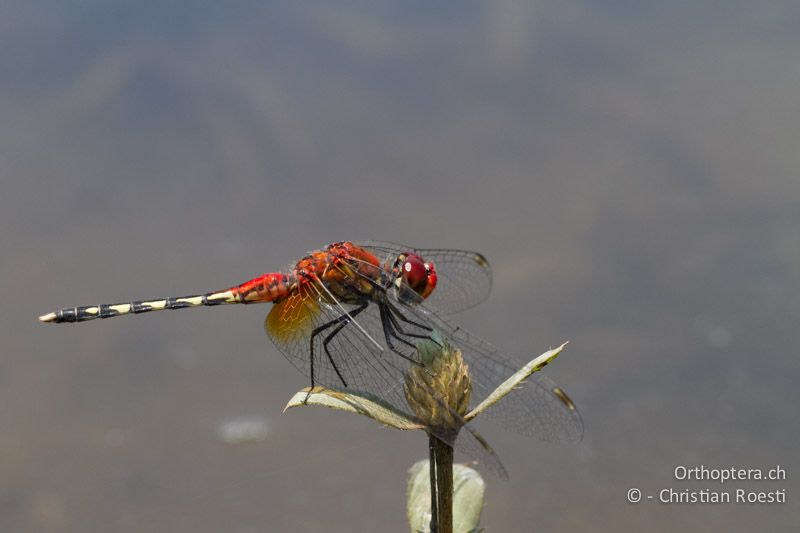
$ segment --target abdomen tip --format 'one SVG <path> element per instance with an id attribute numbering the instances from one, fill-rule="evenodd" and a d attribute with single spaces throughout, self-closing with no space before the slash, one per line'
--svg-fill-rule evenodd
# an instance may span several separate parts
<path id="1" fill-rule="evenodd" d="M 39 321 L 44 322 L 53 322 L 57 319 L 56 313 L 52 312 L 47 314 L 38 317 Z"/>

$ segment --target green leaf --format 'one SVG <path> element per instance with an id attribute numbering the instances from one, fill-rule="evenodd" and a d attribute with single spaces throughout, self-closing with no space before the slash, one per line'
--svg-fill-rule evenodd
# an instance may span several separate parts
<path id="1" fill-rule="evenodd" d="M 366 416 L 387 426 L 402 430 L 424 429 L 421 425 L 408 416 L 382 401 L 374 397 L 361 393 L 354 395 L 341 390 L 316 387 L 313 389 L 305 388 L 297 392 L 290 400 L 284 409 L 284 412 L 292 407 L 313 406 L 320 406 Z"/>
<path id="2" fill-rule="evenodd" d="M 465 420 L 470 421 L 503 398 L 521 384 L 531 375 L 545 366 L 562 352 L 567 343 L 567 341 L 560 346 L 545 352 L 528 363 L 499 386 L 477 406 L 464 416 Z"/>
<path id="3" fill-rule="evenodd" d="M 456 464 L 453 468 L 454 484 L 453 507 L 453 533 L 470 533 L 479 531 L 479 523 L 482 510 L 485 488 L 485 484 L 479 473 L 473 469 L 464 465 Z M 431 505 L 429 460 L 422 460 L 412 466 L 409 472 L 409 481 L 407 491 L 407 516 L 412 533 L 422 532 L 429 533 L 431 513 Z"/>

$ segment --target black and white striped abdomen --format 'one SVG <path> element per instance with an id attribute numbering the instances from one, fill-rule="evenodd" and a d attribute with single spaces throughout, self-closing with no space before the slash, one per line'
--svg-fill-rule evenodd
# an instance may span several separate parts
<path id="1" fill-rule="evenodd" d="M 136 314 L 167 309 L 181 309 L 189 307 L 210 306 L 225 304 L 241 303 L 238 297 L 231 289 L 226 291 L 183 297 L 171 297 L 160 299 L 137 301 L 132 301 L 127 303 L 107 304 L 66 308 L 40 316 L 39 320 L 43 322 L 62 323 L 68 323 L 81 322 L 101 318 L 107 318 L 131 314 Z"/>

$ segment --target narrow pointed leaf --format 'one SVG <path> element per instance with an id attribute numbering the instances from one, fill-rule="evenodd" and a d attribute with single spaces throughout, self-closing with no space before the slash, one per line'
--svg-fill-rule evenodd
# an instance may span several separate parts
<path id="1" fill-rule="evenodd" d="M 567 343 L 565 342 L 560 346 L 544 353 L 532 360 L 509 378 L 499 386 L 477 406 L 464 416 L 465 420 L 470 421 L 513 391 L 516 387 L 520 385 L 532 374 L 541 369 L 561 353 Z"/>
<path id="2" fill-rule="evenodd" d="M 286 406 L 284 412 L 292 407 L 313 406 L 320 406 L 366 416 L 387 426 L 402 430 L 422 429 L 422 426 L 404 414 L 376 398 L 363 394 L 355 395 L 339 390 L 320 387 L 315 387 L 309 395 L 309 388 L 305 388 L 295 393 Z"/>

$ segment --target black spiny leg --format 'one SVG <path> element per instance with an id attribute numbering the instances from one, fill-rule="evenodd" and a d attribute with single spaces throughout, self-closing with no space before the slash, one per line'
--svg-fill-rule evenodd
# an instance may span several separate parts
<path id="1" fill-rule="evenodd" d="M 328 343 L 346 326 L 351 322 L 346 320 L 334 329 L 323 341 L 323 348 L 337 375 L 345 388 L 348 386 L 345 380 L 341 374 L 328 349 Z"/>
<path id="2" fill-rule="evenodd" d="M 428 334 L 420 334 L 407 332 L 403 330 L 395 315 L 397 311 L 391 308 L 388 308 L 386 313 L 393 326 L 394 330 L 398 333 L 405 336 L 415 338 L 426 339 L 431 340 L 431 336 Z M 401 315 L 399 315 L 401 319 L 405 318 Z M 428 328 L 427 331 L 433 331 Z"/>
<path id="3" fill-rule="evenodd" d="M 310 338 L 310 366 L 311 388 L 313 389 L 315 385 L 314 366 L 314 341 L 316 336 L 326 330 L 335 325 L 340 325 L 329 335 L 323 340 L 323 348 L 337 375 L 340 379 L 345 387 L 347 387 L 346 383 L 327 348 L 327 345 L 333 337 L 341 331 L 343 327 L 350 323 L 352 319 L 360 313 L 367 307 L 368 303 L 364 303 L 359 307 L 328 322 L 319 326 L 312 331 Z"/>
<path id="4" fill-rule="evenodd" d="M 350 324 L 352 319 L 353 319 L 366 308 L 368 304 L 366 303 L 349 313 L 349 314 L 344 321 L 331 332 L 323 341 L 323 348 L 327 356 L 337 375 L 341 381 L 345 388 L 348 386 L 345 380 L 339 370 L 333 358 L 328 349 L 328 345 L 343 328 Z"/>
<path id="5" fill-rule="evenodd" d="M 395 319 L 395 317 L 406 323 L 414 326 L 430 333 L 434 330 L 430 327 L 408 319 L 399 309 L 389 303 L 387 303 L 389 314 L 393 321 L 397 330 L 402 334 L 413 337 L 426 339 L 430 340 L 441 347 L 441 343 L 437 341 L 430 335 L 421 335 L 404 332 Z"/>
<path id="6" fill-rule="evenodd" d="M 383 305 L 379 305 L 381 321 L 383 327 L 384 337 L 388 348 L 395 353 L 405 359 L 423 368 L 424 364 L 401 352 L 393 345 L 392 338 L 393 338 L 403 343 L 412 348 L 416 348 L 414 345 L 398 336 L 394 330 L 391 322 L 387 308 Z"/>
<path id="7" fill-rule="evenodd" d="M 410 324 L 419 328 L 425 331 L 432 332 L 432 328 L 428 326 L 411 320 L 404 316 L 400 310 L 392 304 L 387 302 L 388 307 L 395 315 L 397 317 L 404 322 Z"/>

